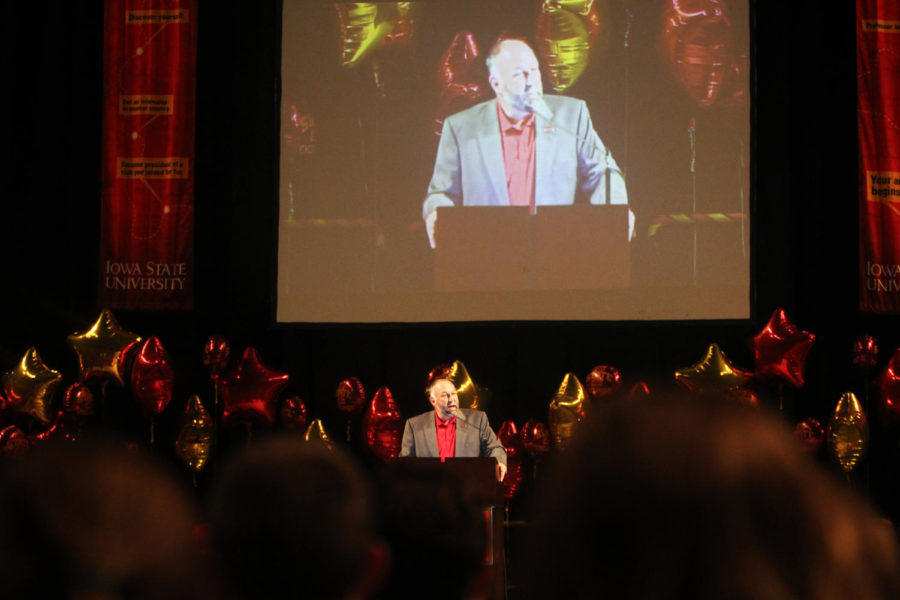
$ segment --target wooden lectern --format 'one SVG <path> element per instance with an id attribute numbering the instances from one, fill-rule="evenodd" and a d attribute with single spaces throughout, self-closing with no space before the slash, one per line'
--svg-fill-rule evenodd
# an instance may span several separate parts
<path id="1" fill-rule="evenodd" d="M 573 205 L 538 207 L 536 214 L 529 214 L 528 207 L 439 207 L 436 228 L 435 275 L 435 290 L 460 292 L 469 291 L 567 290 L 624 288 L 630 285 L 630 261 L 628 237 L 628 207 L 624 205 Z"/>
<path id="2" fill-rule="evenodd" d="M 466 497 L 473 498 L 483 510 L 486 518 L 488 547 L 485 552 L 485 561 L 490 577 L 491 585 L 487 596 L 487 600 L 502 600 L 505 596 L 504 500 L 503 485 L 496 480 L 496 460 L 491 457 L 467 458 L 450 458 L 443 462 L 438 458 L 424 458 L 407 457 L 392 459 L 391 464 L 412 461 L 434 468 L 443 468 L 454 474 L 464 487 Z"/>

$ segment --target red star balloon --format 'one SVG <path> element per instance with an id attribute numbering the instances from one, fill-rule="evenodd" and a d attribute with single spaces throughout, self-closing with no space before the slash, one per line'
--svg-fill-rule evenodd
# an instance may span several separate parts
<path id="1" fill-rule="evenodd" d="M 174 383 L 174 372 L 170 364 L 169 357 L 158 338 L 151 336 L 140 345 L 131 370 L 131 387 L 136 400 L 144 416 L 154 416 L 163 412 L 171 400 Z"/>
<path id="2" fill-rule="evenodd" d="M 258 424 L 264 426 L 272 426 L 275 420 L 277 396 L 289 384 L 289 374 L 269 368 L 262 363 L 255 348 L 247 347 L 234 369 L 220 381 L 224 409 L 221 423 L 227 427 Z"/>
<path id="3" fill-rule="evenodd" d="M 895 428 L 900 426 L 900 348 L 898 348 L 886 367 L 877 379 L 876 384 L 879 393 L 878 408 L 882 420 L 888 425 Z"/>
<path id="4" fill-rule="evenodd" d="M 141 337 L 121 328 L 110 310 L 104 309 L 92 327 L 84 332 L 67 335 L 68 342 L 72 345 L 78 357 L 79 370 L 83 381 L 94 379 L 109 379 L 120 385 L 124 385 L 123 368 L 125 354 L 132 345 L 141 340 Z"/>
<path id="5" fill-rule="evenodd" d="M 399 455 L 401 445 L 403 428 L 403 421 L 399 408 L 390 391 L 387 387 L 381 387 L 376 392 L 368 406 L 362 424 L 365 444 L 369 451 L 381 462 L 385 463 Z"/>
<path id="6" fill-rule="evenodd" d="M 807 356 L 815 340 L 815 335 L 801 330 L 789 320 L 783 308 L 778 308 L 774 312 L 765 328 L 753 338 L 752 344 L 755 358 L 755 374 L 759 377 L 767 377 L 785 381 L 798 388 L 804 385 L 803 372 Z"/>
<path id="7" fill-rule="evenodd" d="M 498 438 L 507 453 L 507 472 L 503 480 L 504 497 L 508 502 L 516 495 L 520 488 L 524 477 L 523 470 L 523 457 L 524 449 L 522 441 L 513 421 L 505 421 L 501 426 L 498 433 Z"/>
<path id="8" fill-rule="evenodd" d="M 45 366 L 35 348 L 31 346 L 15 369 L 3 375 L 2 380 L 2 388 L 8 405 L 13 411 L 27 415 L 45 425 L 49 423 L 53 416 L 52 405 L 53 393 L 62 379 L 61 374 Z"/>
<path id="9" fill-rule="evenodd" d="M 751 378 L 750 374 L 734 367 L 728 360 L 717 344 L 713 343 L 709 347 L 706 355 L 701 361 L 690 367 L 675 371 L 675 377 L 677 381 L 693 392 L 704 394 L 722 394 L 740 387 L 747 383 Z"/>

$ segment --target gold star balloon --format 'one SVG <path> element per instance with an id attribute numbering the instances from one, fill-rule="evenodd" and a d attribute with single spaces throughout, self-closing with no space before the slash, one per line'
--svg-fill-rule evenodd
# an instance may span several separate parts
<path id="1" fill-rule="evenodd" d="M 856 396 L 851 392 L 847 392 L 840 397 L 828 425 L 827 434 L 827 440 L 829 452 L 837 461 L 845 473 L 849 474 L 864 456 L 867 450 L 869 435 L 867 419 Z"/>
<path id="2" fill-rule="evenodd" d="M 690 367 L 674 371 L 675 379 L 691 391 L 703 394 L 721 394 L 740 387 L 747 383 L 751 378 L 750 374 L 734 367 L 728 360 L 717 344 L 713 343 L 709 347 L 706 355 L 701 361 Z"/>
<path id="3" fill-rule="evenodd" d="M 4 374 L 2 378 L 2 388 L 8 405 L 13 411 L 27 415 L 45 425 L 50 422 L 52 413 L 52 400 L 53 394 L 62 377 L 60 373 L 46 367 L 34 347 L 30 347 L 26 352 L 23 358 L 15 369 Z"/>
<path id="4" fill-rule="evenodd" d="M 459 400 L 460 407 L 464 408 L 484 410 L 479 403 L 480 400 L 477 386 L 468 373 L 464 364 L 460 360 L 455 360 L 450 367 L 446 374 L 446 378 L 453 383 L 456 388 Z"/>
<path id="5" fill-rule="evenodd" d="M 322 443 L 329 449 L 333 449 L 334 445 L 330 437 L 325 429 L 321 419 L 316 419 L 308 427 L 304 435 L 305 442 Z"/>
<path id="6" fill-rule="evenodd" d="M 111 311 L 103 309 L 99 317 L 92 327 L 84 332 L 71 334 L 66 338 L 77 354 L 80 373 L 83 381 L 98 379 L 112 380 L 119 385 L 123 385 L 124 356 L 133 344 L 141 341 L 141 337 L 121 328 Z"/>
<path id="7" fill-rule="evenodd" d="M 550 432 L 556 447 L 560 450 L 564 450 L 568 445 L 578 425 L 584 418 L 585 391 L 581 383 L 573 373 L 567 373 L 564 378 L 549 406 L 548 420 Z"/>
<path id="8" fill-rule="evenodd" d="M 202 470 L 207 463 L 211 453 L 213 434 L 213 424 L 210 416 L 197 395 L 193 395 L 189 398 L 181 418 L 179 430 L 175 443 L 175 450 L 178 457 L 195 476 Z"/>

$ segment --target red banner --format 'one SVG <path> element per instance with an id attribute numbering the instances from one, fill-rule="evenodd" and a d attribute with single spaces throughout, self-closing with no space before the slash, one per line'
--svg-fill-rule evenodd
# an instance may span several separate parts
<path id="1" fill-rule="evenodd" d="M 897 75 L 900 70 L 900 2 L 885 0 L 857 0 L 858 128 L 860 153 L 859 157 L 860 255 L 860 311 L 878 313 L 900 313 L 900 79 Z"/>
<path id="2" fill-rule="evenodd" d="M 197 19 L 197 0 L 106 0 L 104 38 L 103 149 L 99 305 L 114 309 L 156 310 L 191 309 L 193 302 L 194 265 L 193 260 L 194 144 Z"/>

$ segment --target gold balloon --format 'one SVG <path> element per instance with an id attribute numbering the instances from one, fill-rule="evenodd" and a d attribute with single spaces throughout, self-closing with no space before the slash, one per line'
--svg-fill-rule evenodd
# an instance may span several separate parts
<path id="1" fill-rule="evenodd" d="M 384 44 L 392 45 L 406 43 L 411 39 L 413 28 L 413 5 L 407 1 L 393 3 L 335 3 L 339 19 L 341 55 L 341 63 L 344 68 L 354 68 L 379 47 Z"/>
<path id="2" fill-rule="evenodd" d="M 60 373 L 46 367 L 40 358 L 35 348 L 31 347 L 26 352 L 16 369 L 4 374 L 2 380 L 2 390 L 12 411 L 28 415 L 44 425 L 50 423 L 52 412 L 52 400 L 53 394 L 62 377 Z"/>
<path id="3" fill-rule="evenodd" d="M 866 453 L 868 444 L 869 434 L 867 419 L 856 396 L 851 392 L 847 392 L 840 397 L 828 425 L 827 436 L 828 449 L 838 462 L 846 474 L 851 472 Z"/>
<path id="4" fill-rule="evenodd" d="M 304 435 L 304 440 L 308 442 L 322 443 L 329 449 L 334 449 L 334 444 L 325 429 L 321 419 L 316 419 L 308 427 Z"/>
<path id="5" fill-rule="evenodd" d="M 68 342 L 72 345 L 77 355 L 82 380 L 108 378 L 120 385 L 124 384 L 122 358 L 132 344 L 141 341 L 142 337 L 120 328 L 112 312 L 104 308 L 99 317 L 92 327 L 85 332 L 72 334 L 67 337 Z"/>
<path id="6" fill-rule="evenodd" d="M 451 365 L 445 376 L 456 388 L 460 407 L 481 410 L 485 409 L 479 404 L 480 398 L 478 392 L 478 387 L 470 377 L 464 364 L 460 361 L 456 360 Z"/>
<path id="7" fill-rule="evenodd" d="M 717 344 L 713 343 L 709 347 L 706 355 L 702 360 L 691 367 L 675 371 L 675 379 L 692 391 L 699 393 L 721 394 L 740 387 L 747 383 L 751 378 L 750 374 L 739 369 L 734 368 Z"/>
<path id="8" fill-rule="evenodd" d="M 549 413 L 548 424 L 554 443 L 559 450 L 564 450 L 568 445 L 578 425 L 584 418 L 585 391 L 581 383 L 573 373 L 569 373 L 565 376 L 549 406 Z"/>
<path id="9" fill-rule="evenodd" d="M 561 92 L 573 85 L 587 68 L 591 52 L 595 45 L 600 23 L 596 8 L 592 6 L 593 2 L 561 2 L 553 0 L 545 0 L 537 22 L 537 49 L 542 61 L 546 65 L 548 82 L 554 91 Z"/>
<path id="10" fill-rule="evenodd" d="M 212 419 L 197 395 L 193 395 L 189 399 L 182 414 L 180 427 L 175 443 L 175 451 L 177 456 L 189 469 L 194 475 L 198 474 L 208 462 L 211 452 L 213 437 L 213 424 Z"/>

